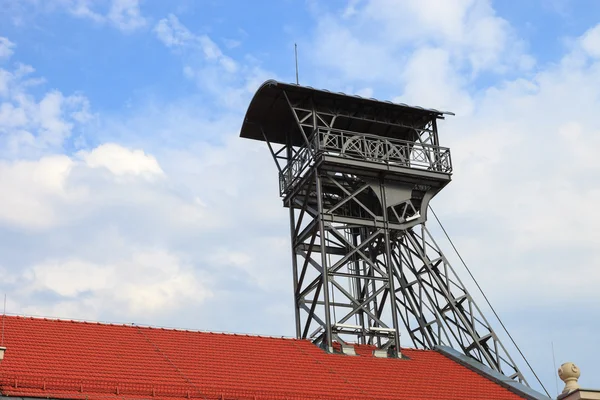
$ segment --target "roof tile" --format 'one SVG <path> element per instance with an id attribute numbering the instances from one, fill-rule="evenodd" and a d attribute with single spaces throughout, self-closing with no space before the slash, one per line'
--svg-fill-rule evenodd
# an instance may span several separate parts
<path id="1" fill-rule="evenodd" d="M 5 395 L 67 399 L 173 399 L 177 398 L 278 400 L 357 399 L 389 400 L 394 399 L 519 399 L 517 395 L 434 351 L 407 349 L 401 351 L 408 359 L 379 359 L 371 356 L 372 347 L 356 346 L 357 356 L 325 353 L 308 341 L 292 339 L 210 333 L 145 327 L 7 316 L 5 320 L 5 358 L 0 365 L 0 392 Z"/>

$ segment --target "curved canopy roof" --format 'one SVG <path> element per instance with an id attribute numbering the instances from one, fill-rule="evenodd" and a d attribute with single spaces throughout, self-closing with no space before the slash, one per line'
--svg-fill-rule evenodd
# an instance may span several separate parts
<path id="1" fill-rule="evenodd" d="M 300 145 L 304 142 L 289 103 L 302 108 L 311 108 L 313 104 L 317 111 L 339 115 L 334 126 L 340 129 L 402 139 L 414 140 L 414 127 L 423 127 L 433 119 L 442 118 L 444 114 L 453 115 L 454 113 L 400 104 L 352 95 L 321 90 L 306 86 L 278 82 L 274 80 L 268 80 L 262 84 L 253 97 L 245 116 L 240 137 L 264 141 L 266 136 L 267 140 L 273 143 L 286 144 L 286 133 L 290 134 L 291 144 Z M 261 127 L 265 135 L 261 131 Z"/>

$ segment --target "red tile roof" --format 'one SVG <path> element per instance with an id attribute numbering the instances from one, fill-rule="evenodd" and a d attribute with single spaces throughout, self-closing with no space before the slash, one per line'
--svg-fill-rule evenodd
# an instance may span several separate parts
<path id="1" fill-rule="evenodd" d="M 360 348 L 359 357 L 326 353 L 308 341 L 301 340 L 187 331 L 178 330 L 6 316 L 5 321 L 5 358 L 0 364 L 0 392 L 4 395 L 72 399 L 172 399 L 176 398 L 274 400 L 361 399 L 520 399 L 517 395 L 435 351 L 403 349 L 402 353 L 410 359 L 383 359 L 371 357 L 370 352 Z"/>

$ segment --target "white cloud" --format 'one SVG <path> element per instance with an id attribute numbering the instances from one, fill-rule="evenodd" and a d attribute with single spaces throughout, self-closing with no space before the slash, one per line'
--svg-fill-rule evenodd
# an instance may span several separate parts
<path id="1" fill-rule="evenodd" d="M 86 213 L 101 205 L 101 200 L 110 203 L 124 200 L 118 195 L 115 200 L 113 192 L 118 190 L 125 194 L 120 188 L 133 184 L 135 178 L 147 180 L 163 175 L 163 171 L 154 156 L 145 154 L 142 150 L 132 150 L 109 142 L 91 150 L 78 152 L 76 158 L 60 155 L 45 156 L 37 160 L 0 161 L 0 185 L 6 193 L 0 200 L 0 220 L 15 226 L 37 229 L 46 229 L 67 223 L 75 216 L 72 212 L 80 207 Z M 96 177 L 93 172 L 98 167 L 110 172 L 109 176 Z M 185 208 L 193 209 L 197 206 L 181 205 Z M 163 190 L 159 187 L 149 190 Z M 130 179 L 123 180 L 128 175 Z"/>
<path id="2" fill-rule="evenodd" d="M 14 52 L 13 49 L 15 46 L 15 44 L 5 37 L 0 37 L 0 60 L 9 58 Z"/>
<path id="3" fill-rule="evenodd" d="M 382 29 L 381 34 L 389 36 L 388 45 L 406 45 L 412 42 L 417 42 L 419 46 L 429 43 L 451 50 L 458 57 L 465 57 L 470 63 L 473 70 L 494 68 L 506 61 L 501 58 L 508 50 L 519 44 L 514 42 L 515 38 L 507 21 L 497 16 L 489 0 L 455 0 L 440 2 L 433 0 L 422 1 L 414 0 L 404 0 L 400 2 L 389 0 L 371 0 L 365 4 L 362 22 L 371 21 L 379 22 Z M 513 38 L 512 44 L 507 42 Z"/>
<path id="4" fill-rule="evenodd" d="M 63 119 L 63 95 L 59 92 L 53 91 L 46 94 L 43 99 L 39 102 L 37 119 L 40 127 L 40 138 L 51 145 L 61 145 L 65 138 L 69 136 L 72 128 L 72 125 Z"/>
<path id="5" fill-rule="evenodd" d="M 0 69 L 0 155 L 8 158 L 21 157 L 37 157 L 49 151 L 54 151 L 62 148 L 66 139 L 70 138 L 89 122 L 93 120 L 93 116 L 90 111 L 89 101 L 83 95 L 75 94 L 66 96 L 59 91 L 55 90 L 48 91 L 40 96 L 35 96 L 31 93 L 30 89 L 43 83 L 43 79 L 32 77 L 34 70 L 30 65 L 18 64 L 13 70 Z"/>
<path id="6" fill-rule="evenodd" d="M 15 107 L 12 103 L 5 102 L 5 103 L 0 104 L 0 125 L 6 128 L 12 128 L 25 125 L 27 122 L 27 117 L 24 109 L 19 107 Z"/>
<path id="7" fill-rule="evenodd" d="M 259 85 L 269 78 L 274 79 L 275 75 L 262 69 L 258 62 L 251 57 L 247 57 L 244 63 L 240 63 L 223 53 L 222 49 L 206 34 L 195 34 L 182 24 L 176 16 L 171 14 L 157 23 L 154 29 L 157 38 L 164 44 L 182 56 L 183 64 L 183 75 L 196 83 L 199 88 L 212 95 L 219 106 L 233 109 L 238 112 L 246 107 L 248 101 Z"/>
<path id="8" fill-rule="evenodd" d="M 79 151 L 78 156 L 82 158 L 87 165 L 92 168 L 105 168 L 117 176 L 121 176 L 131 174 L 131 175 L 151 177 L 164 174 L 155 157 L 145 154 L 143 150 L 133 150 L 127 149 L 114 143 L 105 143 L 90 151 Z"/>
<path id="9" fill-rule="evenodd" d="M 395 21 L 404 23 L 394 31 L 389 24 L 384 26 L 385 33 L 391 34 L 391 40 L 412 40 L 418 38 L 422 33 L 431 34 L 449 41 L 460 41 L 465 40 L 465 32 L 468 27 L 468 20 L 471 13 L 491 13 L 487 1 L 479 2 L 475 0 L 452 0 L 441 3 L 434 0 L 421 1 L 413 0 L 406 0 L 399 2 L 391 0 L 372 0 L 365 3 L 364 10 L 368 17 L 388 23 Z"/>
<path id="10" fill-rule="evenodd" d="M 133 31 L 142 28 L 146 25 L 146 19 L 141 14 L 139 0 L 113 0 L 109 11 L 107 17 L 112 24 L 122 31 Z"/>
<path id="11" fill-rule="evenodd" d="M 39 13 L 40 11 L 47 12 L 64 11 L 74 17 L 90 20 L 95 24 L 100 26 L 107 25 L 111 26 L 125 33 L 129 33 L 144 28 L 147 24 L 147 20 L 142 14 L 140 7 L 140 0 L 113 0 L 107 1 L 85 0 L 55 0 L 51 2 L 39 2 L 36 0 L 24 0 L 21 5 L 22 9 L 13 18 L 14 22 L 19 25 L 23 24 L 23 19 L 29 17 L 29 14 Z"/>
<path id="12" fill-rule="evenodd" d="M 469 114 L 472 110 L 472 101 L 464 86 L 465 79 L 458 73 L 452 65 L 449 52 L 439 48 L 430 48 L 424 47 L 414 52 L 407 63 L 401 76 L 405 83 L 403 94 L 393 101 L 411 104 L 425 104 L 429 107 L 445 110 L 451 110 L 460 114 Z"/>
<path id="13" fill-rule="evenodd" d="M 346 23 L 331 16 L 326 15 L 319 19 L 318 26 L 314 41 L 314 62 L 318 68 L 325 67 L 329 69 L 338 70 L 342 73 L 345 80 L 370 81 L 381 81 L 397 75 L 398 67 L 394 52 L 385 46 L 377 45 L 362 40 L 360 35 L 355 35 Z M 313 48 L 312 43 L 302 47 Z M 375 63 L 378 68 L 371 68 Z"/>
<path id="14" fill-rule="evenodd" d="M 402 86 L 410 81 L 398 78 L 404 69 L 417 61 L 411 59 L 427 48 L 436 49 L 445 53 L 444 64 L 448 64 L 468 80 L 474 79 L 486 70 L 499 74 L 531 69 L 535 61 L 531 56 L 525 53 L 525 45 L 516 35 L 509 23 L 497 15 L 488 0 L 419 1 L 415 0 L 369 0 L 358 2 L 350 2 L 345 11 L 335 10 L 330 11 L 318 10 L 317 28 L 311 41 L 305 46 L 315 50 L 310 53 L 316 68 L 325 68 L 330 72 L 325 79 L 331 79 L 331 75 L 342 74 L 338 80 L 397 85 Z M 432 65 L 438 60 L 431 59 L 427 64 Z"/>
<path id="15" fill-rule="evenodd" d="M 285 210 L 278 204 L 276 172 L 268 175 L 255 174 L 239 168 L 239 163 L 264 170 L 272 167 L 270 157 L 260 144 L 241 140 L 236 135 L 228 137 L 226 145 L 205 145 L 175 152 L 163 152 L 161 164 L 146 152 L 131 150 L 115 144 L 101 145 L 96 149 L 73 156 L 51 156 L 35 161 L 5 163 L 0 166 L 0 185 L 6 194 L 0 200 L 0 233 L 7 229 L 37 237 L 28 257 L 17 256 L 4 284 L 20 288 L 17 295 L 11 294 L 13 312 L 61 317 L 157 323 L 169 320 L 171 314 L 167 311 L 191 307 L 195 316 L 219 308 L 221 314 L 203 320 L 203 327 L 218 329 L 234 328 L 233 320 L 241 308 L 270 306 L 273 298 L 287 295 L 288 268 L 281 267 L 289 256 L 287 232 L 273 234 L 271 227 L 275 224 L 285 226 Z M 0 262 L 0 269 L 13 258 L 12 251 L 0 243 L 4 255 Z M 258 322 L 245 331 L 278 332 Z M 146 174 L 165 170 L 162 180 L 139 179 Z M 243 304 L 238 303 L 244 296 L 265 298 L 257 305 L 249 299 Z M 172 323 L 180 326 L 189 324 L 177 319 Z M 129 174 L 125 181 L 120 174 Z M 265 248 L 270 257 L 264 258 Z"/>
<path id="16" fill-rule="evenodd" d="M 90 314 L 98 314 L 102 308 L 111 308 L 115 315 L 122 318 L 147 314 L 159 314 L 176 309 L 188 301 L 198 305 L 214 295 L 209 288 L 210 283 L 209 279 L 194 272 L 193 266 L 185 262 L 175 255 L 163 250 L 134 250 L 130 257 L 101 264 L 97 264 L 78 259 L 48 260 L 33 266 L 24 273 L 25 278 L 29 283 L 26 292 L 50 291 L 63 298 L 59 305 L 47 306 L 42 304 L 26 306 L 27 312 L 36 315 L 63 315 L 65 309 L 69 310 L 69 317 L 90 318 Z"/>
<path id="17" fill-rule="evenodd" d="M 342 14 L 342 18 L 346 19 L 353 16 L 357 13 L 356 6 L 359 4 L 360 0 L 350 0 L 346 6 Z"/>
<path id="18" fill-rule="evenodd" d="M 229 38 L 224 38 L 223 41 L 227 48 L 232 49 L 239 47 L 242 43 L 242 42 L 243 41 Z"/>
<path id="19" fill-rule="evenodd" d="M 586 53 L 592 57 L 596 58 L 600 58 L 600 23 L 594 27 L 588 30 L 581 38 L 581 45 L 583 49 Z"/>
<path id="20" fill-rule="evenodd" d="M 171 14 L 166 18 L 161 19 L 153 29 L 158 39 L 168 47 L 175 48 L 189 48 L 201 50 L 203 57 L 206 61 L 216 63 L 228 73 L 234 73 L 237 69 L 237 63 L 232 59 L 224 54 L 215 42 L 206 35 L 197 35 L 192 33 L 188 28 L 183 25 L 175 15 Z"/>
<path id="21" fill-rule="evenodd" d="M 51 156 L 36 162 L 24 161 L 0 163 L 0 184 L 5 194 L 0 200 L 0 220 L 11 225 L 34 227 L 47 227 L 59 222 L 61 217 L 53 210 L 52 203 L 57 199 L 75 199 L 79 197 L 78 193 L 67 193 L 65 182 L 74 163 L 66 156 Z"/>
<path id="22" fill-rule="evenodd" d="M 88 18 L 98 23 L 104 22 L 104 17 L 100 14 L 92 10 L 93 8 L 93 0 L 60 0 L 67 8 L 68 12 L 77 17 Z"/>
<path id="23" fill-rule="evenodd" d="M 195 37 L 184 25 L 180 23 L 178 18 L 175 15 L 171 14 L 166 18 L 161 19 L 155 26 L 154 31 L 158 38 L 160 40 L 168 47 L 177 47 L 189 45 L 195 40 Z"/>
<path id="24" fill-rule="evenodd" d="M 54 90 L 34 97 L 30 86 L 39 82 L 31 77 L 33 67 L 20 66 L 10 71 L 2 70 L 4 86 L 0 108 L 0 127 L 6 135 L 3 140 L 14 145 L 0 163 L 0 184 L 4 194 L 0 199 L 0 233 L 10 232 L 16 243 L 4 241 L 0 244 L 3 290 L 10 293 L 10 311 L 29 314 L 96 319 L 138 321 L 186 326 L 172 310 L 187 308 L 195 315 L 205 315 L 203 327 L 218 329 L 235 329 L 241 307 L 250 316 L 257 308 L 270 306 L 273 296 L 282 296 L 281 282 L 290 270 L 281 267 L 281 259 L 288 259 L 287 234 L 283 239 L 269 229 L 284 220 L 285 210 L 278 206 L 276 173 L 266 176 L 248 173 L 239 163 L 259 168 L 272 167 L 270 157 L 260 144 L 241 140 L 236 136 L 240 115 L 213 115 L 195 102 L 164 105 L 149 105 L 134 112 L 130 118 L 103 119 L 101 125 L 89 125 L 99 119 L 91 114 L 88 100 L 80 94 L 68 96 Z M 71 146 L 83 126 L 92 128 L 97 146 L 76 151 Z M 245 330 L 264 333 L 268 327 L 269 313 L 253 321 Z M 253 88 L 232 86 L 231 90 L 249 93 Z M 209 47 L 205 55 L 212 57 L 219 53 Z M 270 257 L 267 261 L 260 255 L 269 248 Z M 70 155 L 62 154 L 64 144 L 69 146 Z M 247 298 L 242 304 L 236 299 Z"/>
<path id="25" fill-rule="evenodd" d="M 367 98 L 372 98 L 373 96 L 373 89 L 369 87 L 366 87 L 356 91 L 356 95 Z M 348 92 L 352 92 L 351 90 Z"/>

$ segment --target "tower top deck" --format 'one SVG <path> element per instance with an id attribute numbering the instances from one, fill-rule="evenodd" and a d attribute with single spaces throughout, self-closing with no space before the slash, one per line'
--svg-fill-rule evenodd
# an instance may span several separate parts
<path id="1" fill-rule="evenodd" d="M 314 110 L 318 112 L 335 118 L 335 127 L 339 129 L 395 139 L 415 141 L 416 129 L 423 128 L 434 120 L 442 118 L 446 115 L 455 115 L 450 112 L 429 109 L 339 93 L 316 89 L 311 87 L 268 80 L 262 84 L 255 94 L 248 108 L 242 127 L 240 137 L 284 145 L 303 146 L 305 141 L 299 128 L 294 109 Z"/>

